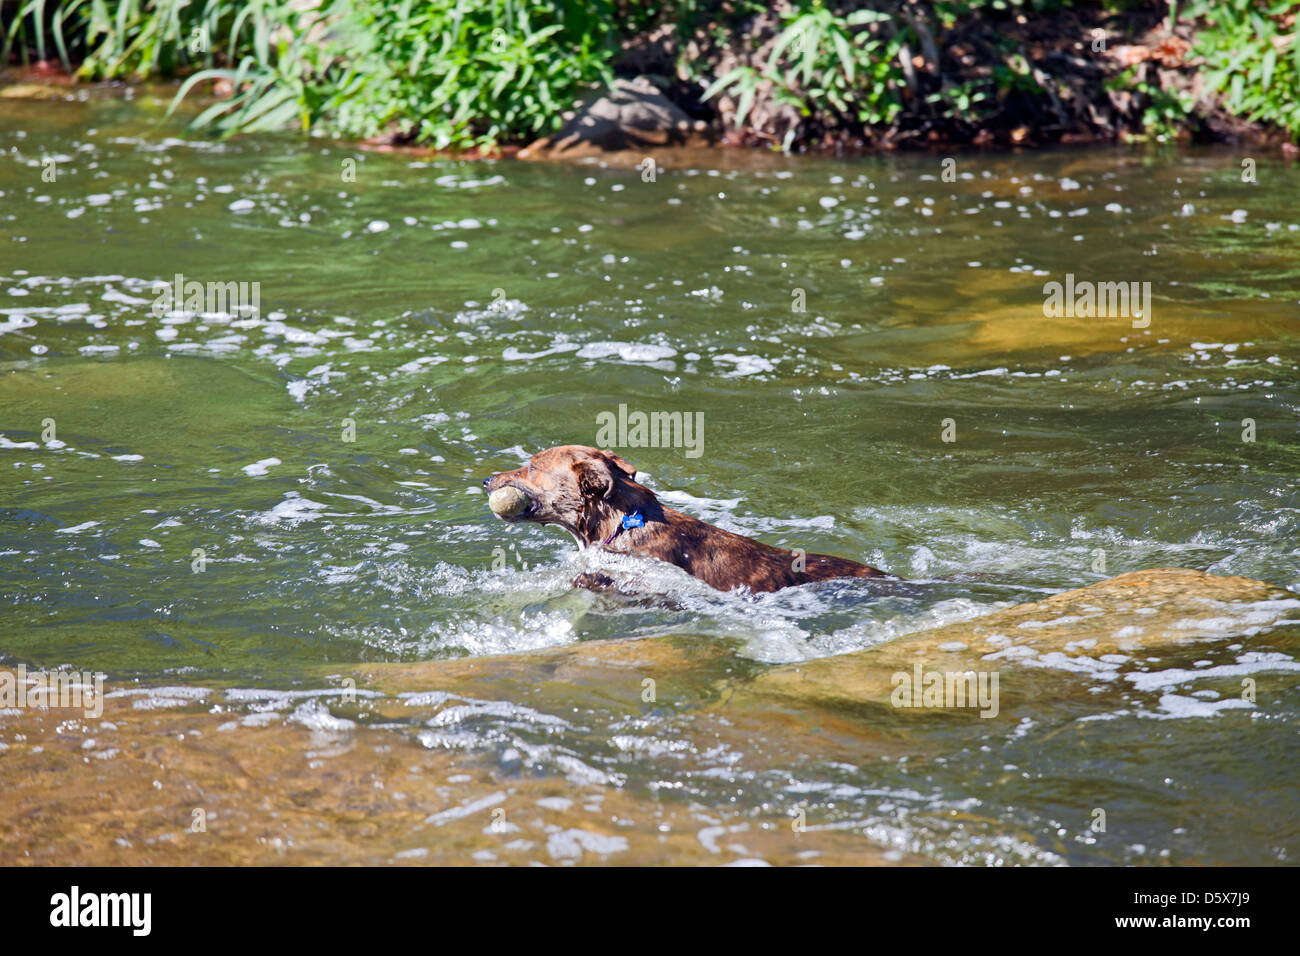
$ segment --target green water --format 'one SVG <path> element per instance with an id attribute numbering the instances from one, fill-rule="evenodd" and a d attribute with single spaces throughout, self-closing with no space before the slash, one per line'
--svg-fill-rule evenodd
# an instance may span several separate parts
<path id="1" fill-rule="evenodd" d="M 426 159 L 274 136 L 213 144 L 153 126 L 160 102 L 143 93 L 133 102 L 0 100 L 0 643 L 5 663 L 103 669 L 112 681 L 290 689 L 346 663 L 500 654 L 597 638 L 689 634 L 727 646 L 717 677 L 853 650 L 1142 567 L 1185 566 L 1300 589 L 1300 319 L 1300 175 L 1263 154 L 1252 185 L 1236 152 L 1108 150 L 957 157 L 957 181 L 943 182 L 939 156 L 797 159 L 729 152 L 668 165 L 649 183 L 634 169 Z M 1163 720 L 1156 694 L 1098 694 L 1093 715 L 1109 716 L 1103 740 L 1075 709 L 926 741 L 952 754 L 915 770 L 820 764 L 720 783 L 720 761 L 608 746 L 619 719 L 593 711 L 573 752 L 643 790 L 669 774 L 695 800 L 769 804 L 797 791 L 840 819 L 942 862 L 1285 862 L 1297 851 L 1293 688 L 1261 727 L 1243 712 Z M 560 531 L 495 521 L 479 482 L 551 444 L 595 444 L 598 414 L 628 409 L 704 414 L 702 455 L 679 448 L 618 448 L 671 506 L 773 544 L 853 557 L 909 579 L 905 588 L 842 584 L 752 598 L 718 593 L 663 565 L 625 568 L 646 599 L 574 592 L 567 584 L 584 560 Z M 1046 319 L 1043 284 L 1071 273 L 1088 280 L 1151 282 L 1150 328 L 1136 330 L 1127 317 Z M 261 315 L 152 313 L 154 281 L 259 282 Z M 1139 810 L 1105 848 L 1060 835 L 1063 805 L 1095 806 L 1099 779 Z M 1182 832 L 1161 786 L 1167 759 L 1212 824 Z M 1002 823 L 964 834 L 941 821 L 974 803 Z M 1164 659 L 1173 668 L 1213 655 L 1199 647 Z M 646 718 L 664 736 L 688 714 Z M 46 157 L 56 159 L 57 181 L 41 181 Z M 1030 783 L 1003 767 L 1033 768 Z"/>

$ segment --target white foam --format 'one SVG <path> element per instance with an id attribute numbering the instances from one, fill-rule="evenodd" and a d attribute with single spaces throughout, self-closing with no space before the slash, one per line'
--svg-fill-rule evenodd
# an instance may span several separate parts
<path id="1" fill-rule="evenodd" d="M 243 466 L 241 470 L 250 476 L 262 476 L 268 473 L 269 468 L 282 464 L 281 460 L 277 458 L 272 457 L 263 459 L 249 465 Z"/>
<path id="2" fill-rule="evenodd" d="M 100 522 L 91 520 L 74 526 L 55 529 L 54 533 L 65 534 L 77 534 L 94 527 L 100 525 Z"/>
<path id="3" fill-rule="evenodd" d="M 579 860 L 586 851 L 602 858 L 617 853 L 626 852 L 629 847 L 626 837 L 606 835 L 577 829 L 568 829 L 549 834 L 547 841 L 547 851 L 552 858 L 562 860 Z"/>
<path id="4" fill-rule="evenodd" d="M 1167 690 L 1189 682 L 1209 678 L 1238 678 L 1266 671 L 1300 671 L 1300 663 L 1279 652 L 1247 652 L 1237 656 L 1237 663 L 1199 668 L 1193 670 L 1173 668 L 1159 671 L 1131 673 L 1124 675 L 1138 691 Z"/>
<path id="5" fill-rule="evenodd" d="M 675 357 L 678 351 L 670 347 L 645 344 L 613 342 L 594 342 L 581 347 L 577 353 L 578 358 L 604 359 L 616 356 L 624 362 L 634 363 L 654 362 Z"/>

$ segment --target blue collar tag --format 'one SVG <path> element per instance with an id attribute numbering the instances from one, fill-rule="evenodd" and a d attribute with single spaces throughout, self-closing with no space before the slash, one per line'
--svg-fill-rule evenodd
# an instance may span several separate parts
<path id="1" fill-rule="evenodd" d="M 629 515 L 625 515 L 622 520 L 622 529 L 626 530 L 629 529 L 644 526 L 645 521 L 640 511 L 636 511 Z"/>

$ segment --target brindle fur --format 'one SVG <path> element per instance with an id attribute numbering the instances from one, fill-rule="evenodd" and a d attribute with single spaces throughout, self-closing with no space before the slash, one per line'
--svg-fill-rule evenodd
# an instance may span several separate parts
<path id="1" fill-rule="evenodd" d="M 520 469 L 493 475 L 482 483 L 489 493 L 510 484 L 526 493 L 530 503 L 521 514 L 501 520 L 557 525 L 570 532 L 581 548 L 602 544 L 619 527 L 624 516 L 639 510 L 646 522 L 643 527 L 622 530 L 607 547 L 612 551 L 638 553 L 672 563 L 722 591 L 744 586 L 754 592 L 774 591 L 788 586 L 841 577 L 892 577 L 880 570 L 846 559 L 820 554 L 806 554 L 803 570 L 795 570 L 795 553 L 738 535 L 661 505 L 653 492 L 635 481 L 636 469 L 617 455 L 588 446 L 568 445 L 542 450 Z M 584 575 L 574 583 L 584 585 L 609 583 L 604 577 Z"/>

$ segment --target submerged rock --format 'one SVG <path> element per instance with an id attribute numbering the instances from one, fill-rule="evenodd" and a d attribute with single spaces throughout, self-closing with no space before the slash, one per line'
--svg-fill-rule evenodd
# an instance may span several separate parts
<path id="1" fill-rule="evenodd" d="M 678 675 L 688 675 L 718 652 L 717 642 L 668 639 L 596 642 L 526 654 L 368 667 L 377 684 L 392 687 L 393 697 L 360 690 L 352 701 L 340 689 L 242 690 L 173 687 L 110 692 L 98 721 L 55 708 L 0 708 L 0 752 L 5 768 L 5 798 L 0 805 L 0 865 L 249 865 L 334 863 L 364 865 L 716 865 L 758 860 L 773 864 L 874 865 L 924 863 L 924 858 L 853 831 L 821 826 L 814 810 L 806 831 L 796 831 L 784 807 L 700 806 L 627 781 L 620 762 L 609 755 L 658 746 L 659 737 L 620 720 L 608 745 L 582 744 L 603 734 L 588 727 L 595 713 L 646 712 L 642 674 L 655 673 L 666 702 L 679 700 Z"/>
<path id="2" fill-rule="evenodd" d="M 1260 581 L 1239 577 L 1223 577 L 1186 569 L 1159 569 L 1134 572 L 974 619 L 914 634 L 862 651 L 776 668 L 735 689 L 732 701 L 776 697 L 829 706 L 877 705 L 892 708 L 902 685 L 910 695 L 918 674 L 984 673 L 1031 668 L 1096 675 L 1111 672 L 1138 653 L 1199 640 L 1251 637 L 1287 619 L 1300 619 L 1300 596 Z M 1020 681 L 1016 696 L 1045 692 L 1030 681 Z"/>
<path id="3" fill-rule="evenodd" d="M 1300 637 L 1271 626 L 1300 616 L 1300 598 L 1256 580 L 1166 569 L 1137 572 L 856 653 L 767 670 L 751 680 L 720 639 L 707 635 L 592 641 L 499 657 L 321 667 L 321 689 L 124 688 L 106 695 L 101 720 L 49 708 L 0 709 L 0 741 L 9 787 L 0 808 L 0 864 L 214 865 L 290 864 L 695 864 L 742 863 L 874 865 L 952 860 L 931 838 L 981 791 L 900 817 L 877 805 L 915 792 L 915 778 L 895 772 L 903 760 L 945 760 L 963 741 L 901 724 L 910 712 L 891 708 L 892 675 L 920 664 L 933 670 L 1002 669 L 1022 701 L 1040 694 L 1031 712 L 1040 715 L 1088 683 L 1070 672 L 1165 647 L 1202 640 L 1284 646 Z M 814 760 L 861 766 L 878 759 L 869 790 L 782 790 L 758 812 L 727 800 L 704 803 L 695 789 L 673 796 L 678 780 L 787 779 Z M 1016 826 L 990 810 L 986 799 L 954 824 L 981 837 L 955 859 L 986 860 L 987 837 L 998 837 L 994 862 L 1003 862 Z M 1061 851 L 1055 823 L 1035 861 L 1055 860 Z M 861 718 L 863 706 L 901 715 L 897 722 Z M 339 673 L 356 675 L 355 700 L 337 685 Z M 1274 654 L 1274 670 L 1296 670 L 1296 662 Z M 1075 795 L 1079 820 L 1096 801 Z M 1166 680 L 1167 674 L 1140 672 L 1142 680 Z M 721 667 L 736 684 L 719 684 Z"/>
<path id="4" fill-rule="evenodd" d="M 403 663 L 373 663 L 356 669 L 358 684 L 396 696 L 415 687 L 425 690 L 528 701 L 534 708 L 565 710 L 577 705 L 607 707 L 640 714 L 646 707 L 646 678 L 652 678 L 657 693 L 679 702 L 706 699 L 715 693 L 715 667 L 730 655 L 725 643 L 701 636 L 682 635 L 653 638 L 596 640 L 509 654 Z M 412 714 L 409 700 L 393 712 Z"/>
<path id="5" fill-rule="evenodd" d="M 605 93 L 587 104 L 568 120 L 556 134 L 533 142 L 518 153 L 520 159 L 580 158 L 605 152 L 681 146 L 698 146 L 706 143 L 707 124 L 694 120 L 669 100 L 648 80 L 639 77 L 631 80 L 619 79 Z"/>

